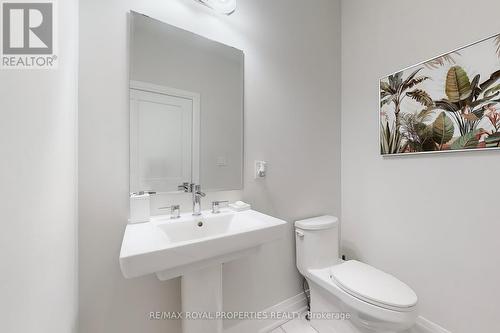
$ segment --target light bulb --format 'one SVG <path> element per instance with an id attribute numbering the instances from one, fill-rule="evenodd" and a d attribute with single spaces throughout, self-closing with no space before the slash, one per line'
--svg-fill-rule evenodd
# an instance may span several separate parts
<path id="1" fill-rule="evenodd" d="M 236 9 L 236 0 L 197 0 L 200 2 L 218 12 L 224 14 L 229 15 L 233 13 Z"/>

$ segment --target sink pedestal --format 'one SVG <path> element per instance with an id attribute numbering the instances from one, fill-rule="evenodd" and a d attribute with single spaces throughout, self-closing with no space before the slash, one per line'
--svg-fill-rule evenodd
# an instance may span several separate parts
<path id="1" fill-rule="evenodd" d="M 222 333 L 223 329 L 223 323 L 222 319 L 203 319 L 210 315 L 214 316 L 223 311 L 222 302 L 222 264 L 218 264 L 210 267 L 184 274 L 181 279 L 182 310 L 185 316 L 182 323 L 182 333 Z"/>

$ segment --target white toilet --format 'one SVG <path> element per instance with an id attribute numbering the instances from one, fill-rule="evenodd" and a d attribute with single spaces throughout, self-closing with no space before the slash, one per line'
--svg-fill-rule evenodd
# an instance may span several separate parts
<path id="1" fill-rule="evenodd" d="M 342 261 L 339 257 L 339 222 L 337 218 L 332 216 L 323 216 L 295 222 L 297 265 L 299 270 L 309 283 L 311 299 L 311 325 L 320 333 L 367 333 L 371 332 L 382 333 L 392 333 L 401 332 L 414 325 L 417 315 L 417 296 L 411 288 L 391 275 L 370 266 L 354 260 L 348 261 Z"/>

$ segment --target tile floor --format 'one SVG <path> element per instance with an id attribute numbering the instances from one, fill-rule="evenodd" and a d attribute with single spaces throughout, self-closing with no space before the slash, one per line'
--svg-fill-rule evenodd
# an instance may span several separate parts
<path id="1" fill-rule="evenodd" d="M 288 322 L 270 332 L 271 333 L 317 333 L 317 331 L 311 327 L 309 323 L 306 319 L 302 318 L 298 318 Z"/>
<path id="2" fill-rule="evenodd" d="M 299 318 L 288 322 L 268 333 L 319 333 L 315 329 L 311 327 L 308 321 L 303 318 Z M 403 333 L 421 333 L 422 331 L 418 327 L 414 326 Z"/>

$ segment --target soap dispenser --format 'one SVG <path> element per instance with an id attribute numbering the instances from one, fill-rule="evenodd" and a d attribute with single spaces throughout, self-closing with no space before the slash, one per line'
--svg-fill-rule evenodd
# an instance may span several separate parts
<path id="1" fill-rule="evenodd" d="M 138 223 L 150 222 L 150 200 L 151 192 L 138 192 L 136 193 L 130 193 L 130 214 L 129 223 L 133 224 Z"/>

